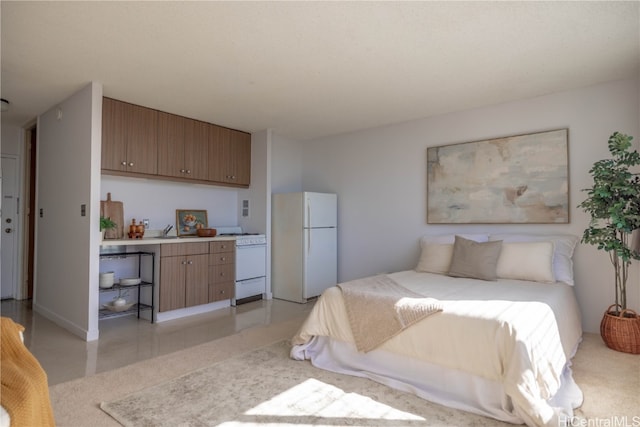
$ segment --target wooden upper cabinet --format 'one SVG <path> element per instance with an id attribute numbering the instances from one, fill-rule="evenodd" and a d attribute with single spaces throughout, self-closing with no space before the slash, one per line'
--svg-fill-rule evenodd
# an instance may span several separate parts
<path id="1" fill-rule="evenodd" d="M 230 130 L 216 125 L 211 125 L 209 133 L 209 173 L 208 180 L 216 182 L 225 182 L 225 178 L 228 174 L 226 157 L 229 148 Z"/>
<path id="2" fill-rule="evenodd" d="M 204 180 L 208 180 L 209 171 L 208 164 L 209 138 L 209 134 L 210 124 L 198 120 L 187 119 L 185 126 L 185 144 L 184 161 L 187 174 L 193 179 Z"/>
<path id="3" fill-rule="evenodd" d="M 168 113 L 159 112 L 158 123 L 158 174 L 164 176 L 175 177 L 198 180 L 208 180 L 208 154 L 209 124 L 207 123 Z"/>
<path id="4" fill-rule="evenodd" d="M 212 125 L 209 135 L 210 144 L 209 147 L 209 180 L 222 183 L 232 184 L 244 187 L 248 187 L 250 183 L 251 151 L 251 135 L 247 133 Z"/>
<path id="5" fill-rule="evenodd" d="M 184 117 L 164 112 L 158 112 L 158 175 L 180 177 L 184 178 L 185 174 L 180 170 L 184 170 L 184 132 L 186 119 Z"/>
<path id="6" fill-rule="evenodd" d="M 102 151 L 102 170 L 155 175 L 157 171 L 157 129 L 158 111 L 109 98 L 103 98 Z"/>
<path id="7" fill-rule="evenodd" d="M 176 115 L 104 97 L 103 101 L 102 146 L 102 170 L 104 174 L 125 175 L 143 175 L 160 179 L 174 179 L 178 181 L 189 181 L 247 188 L 250 184 L 251 156 L 251 134 Z"/>
<path id="8" fill-rule="evenodd" d="M 121 171 L 126 170 L 126 150 L 125 127 L 125 103 L 108 98 L 103 98 L 102 121 L 102 127 L 101 166 L 102 170 Z"/>

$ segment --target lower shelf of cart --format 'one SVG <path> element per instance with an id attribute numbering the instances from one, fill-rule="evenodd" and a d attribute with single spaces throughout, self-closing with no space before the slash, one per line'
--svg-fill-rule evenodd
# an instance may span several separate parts
<path id="1" fill-rule="evenodd" d="M 99 309 L 99 319 L 102 319 L 118 317 L 130 315 L 138 315 L 138 305 L 140 310 L 140 311 L 152 309 L 152 306 L 145 304 L 139 303 L 141 304 L 135 304 L 127 310 L 122 311 L 118 312 L 107 309 Z"/>

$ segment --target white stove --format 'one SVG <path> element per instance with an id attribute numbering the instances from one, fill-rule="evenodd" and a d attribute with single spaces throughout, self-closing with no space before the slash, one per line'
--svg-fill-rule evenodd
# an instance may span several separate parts
<path id="1" fill-rule="evenodd" d="M 218 236 L 235 236 L 236 250 L 236 269 L 235 298 L 231 299 L 231 304 L 235 306 L 239 303 L 248 302 L 255 299 L 264 298 L 266 291 L 266 236 L 263 234 L 244 233 L 240 227 L 216 227 Z"/>

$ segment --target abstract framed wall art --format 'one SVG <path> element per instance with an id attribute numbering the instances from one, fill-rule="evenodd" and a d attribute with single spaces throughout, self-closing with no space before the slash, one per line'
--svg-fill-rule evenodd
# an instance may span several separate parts
<path id="1" fill-rule="evenodd" d="M 427 148 L 427 224 L 513 223 L 544 224 L 569 222 L 568 128 L 550 131 Z"/>

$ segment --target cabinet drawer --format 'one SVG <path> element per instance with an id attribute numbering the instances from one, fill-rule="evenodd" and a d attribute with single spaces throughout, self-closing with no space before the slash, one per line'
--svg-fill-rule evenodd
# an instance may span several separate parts
<path id="1" fill-rule="evenodd" d="M 209 283 L 212 284 L 220 283 L 230 281 L 235 281 L 235 264 L 225 264 L 221 265 L 209 266 Z"/>
<path id="2" fill-rule="evenodd" d="M 219 253 L 209 253 L 209 265 L 235 264 L 235 252 L 221 252 Z"/>
<path id="3" fill-rule="evenodd" d="M 212 284 L 209 285 L 209 302 L 219 301 L 233 298 L 234 288 L 234 281 L 229 281 L 231 282 L 227 282 Z"/>
<path id="4" fill-rule="evenodd" d="M 204 254 L 208 254 L 209 250 L 207 242 L 197 243 L 178 243 L 160 244 L 160 251 L 161 257 L 170 256 L 180 256 L 187 255 Z"/>
<path id="5" fill-rule="evenodd" d="M 226 240 L 224 241 L 219 241 L 209 242 L 209 253 L 231 252 L 235 252 L 235 240 Z"/>

